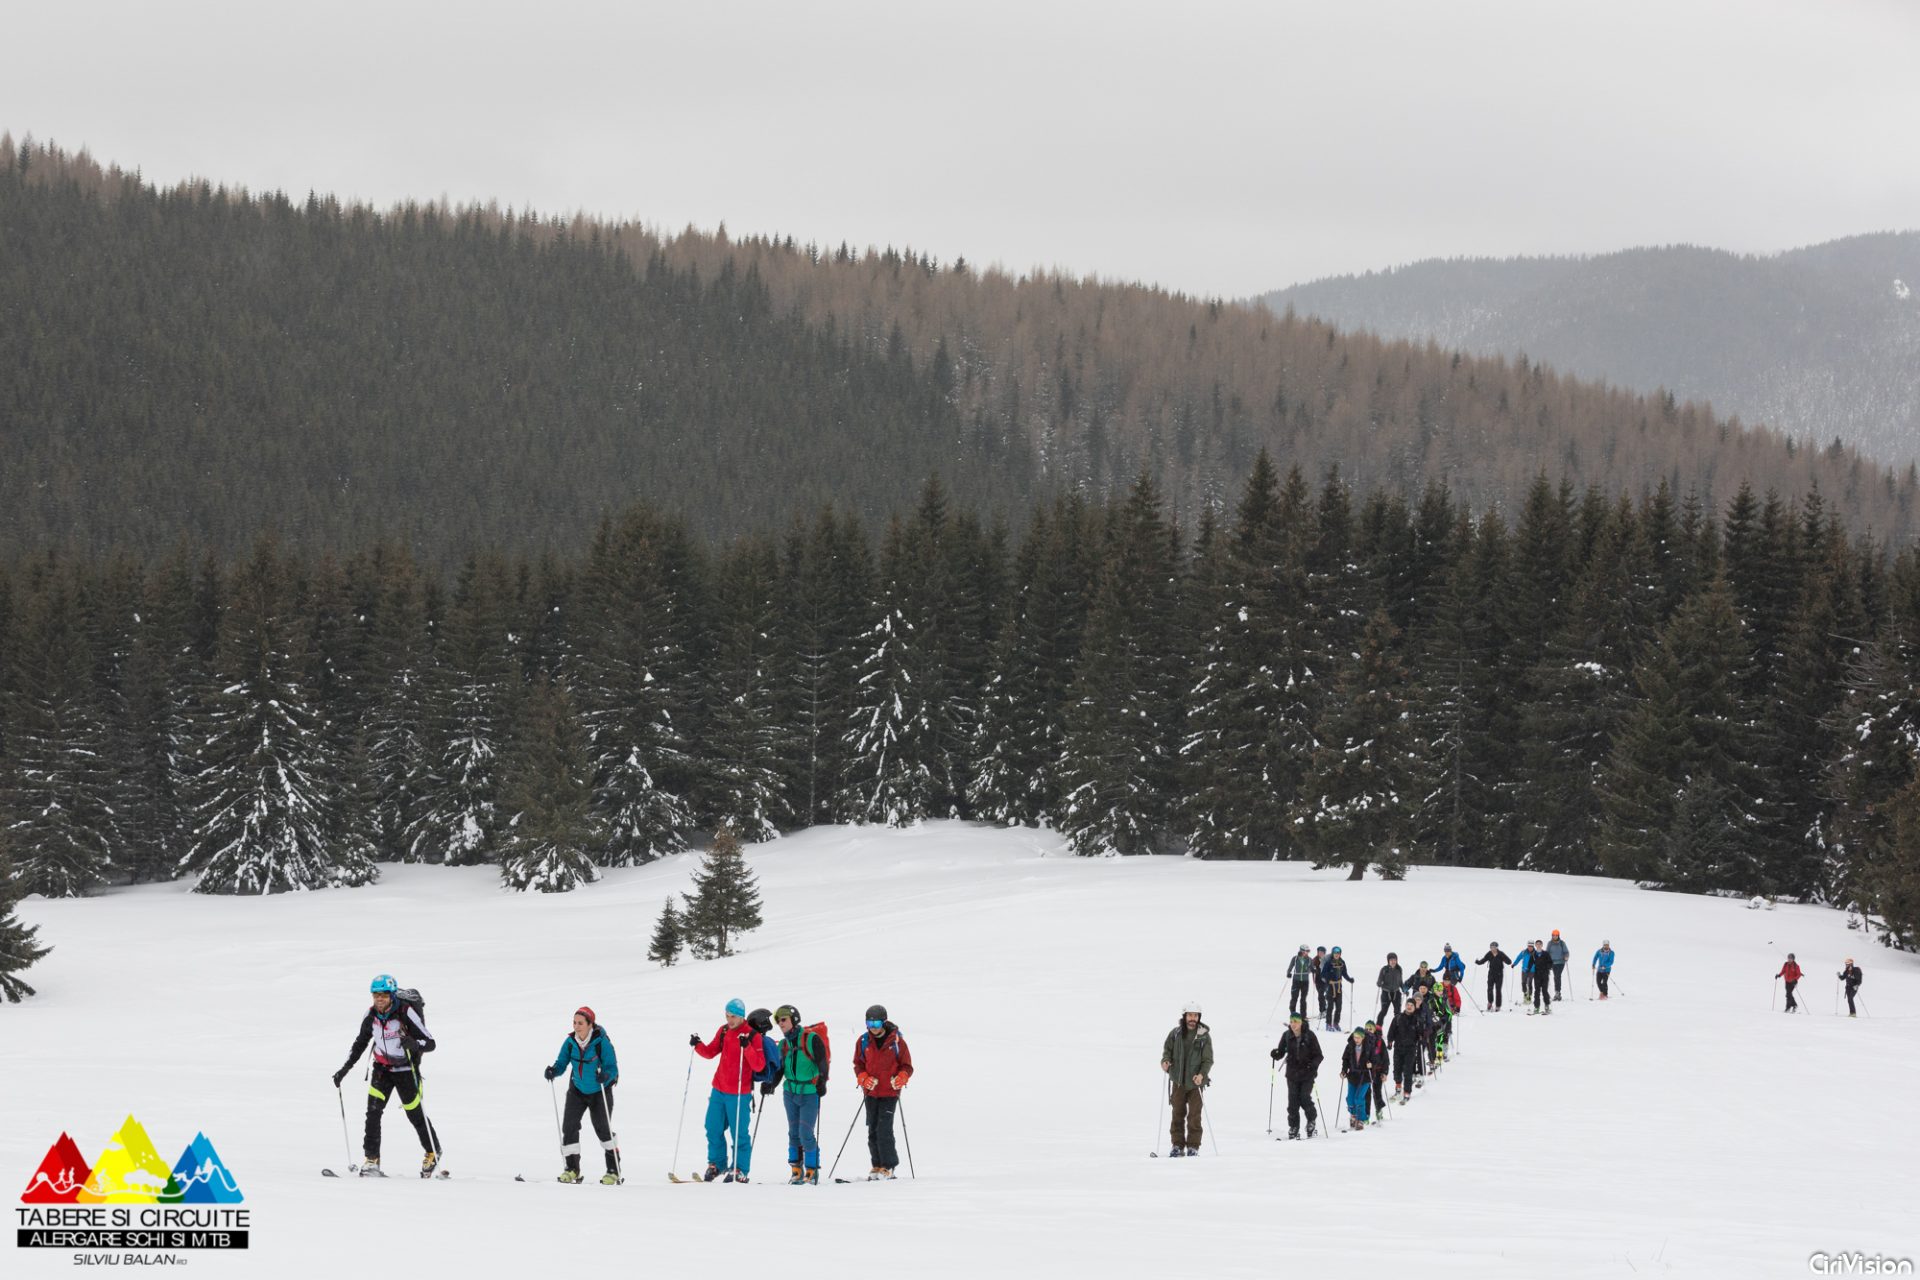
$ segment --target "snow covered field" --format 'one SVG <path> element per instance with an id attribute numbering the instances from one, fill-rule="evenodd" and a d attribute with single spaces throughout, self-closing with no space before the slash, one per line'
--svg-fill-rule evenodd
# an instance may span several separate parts
<path id="1" fill-rule="evenodd" d="M 180 885 L 142 887 L 83 902 L 28 900 L 20 913 L 56 951 L 27 975 L 41 995 L 0 1012 L 0 1168 L 22 1186 L 63 1129 L 91 1161 L 127 1113 L 138 1116 L 167 1160 L 202 1129 L 238 1179 L 254 1221 L 248 1254 L 193 1253 L 192 1276 L 523 1276 L 585 1266 L 595 1274 L 759 1274 L 797 1262 L 812 1272 L 928 1276 L 1273 1276 L 1348 1272 L 1397 1276 L 1805 1276 L 1816 1250 L 1920 1258 L 1920 1112 L 1908 1074 L 1920 1048 L 1920 961 L 1869 945 L 1833 911 L 1641 892 L 1621 882 L 1417 867 L 1405 883 L 1355 883 L 1296 864 L 1071 859 L 1050 834 L 939 823 L 908 830 L 827 828 L 750 849 L 768 921 L 732 959 L 656 968 L 643 955 L 662 898 L 686 886 L 694 854 L 627 871 L 567 896 L 512 895 L 489 869 L 391 867 L 373 888 L 243 901 L 195 896 Z M 1509 952 L 1559 927 L 1580 978 L 1552 1018 L 1464 1016 L 1455 1063 L 1382 1127 L 1309 1143 L 1276 1143 L 1265 1133 L 1281 967 L 1296 944 L 1341 945 L 1366 987 L 1390 948 L 1411 968 L 1449 942 L 1471 959 L 1497 938 Z M 863 1008 L 886 1003 L 919 1067 L 902 1107 L 919 1180 L 806 1189 L 784 1186 L 784 1117 L 767 1115 L 750 1187 L 668 1184 L 691 1032 L 712 1033 L 730 995 L 831 1023 L 836 1063 L 821 1130 L 830 1161 L 857 1106 L 848 1063 Z M 349 1047 L 376 971 L 423 990 L 438 1040 L 427 1095 L 454 1180 L 322 1180 L 347 1160 L 330 1076 Z M 561 1187 L 549 1087 L 540 1076 L 582 1002 L 596 1008 L 622 1059 L 619 1120 L 629 1184 Z M 1158 1051 L 1187 998 L 1202 1000 L 1218 1053 L 1205 1159 L 1169 1162 Z M 1804 1019 L 1768 1011 L 1771 978 L 1788 949 L 1807 967 Z M 1834 974 L 1849 954 L 1865 967 L 1868 1018 L 1833 1017 Z M 1606 936 L 1619 952 L 1615 1000 L 1588 1002 L 1585 960 Z M 678 1168 L 703 1164 L 700 1113 L 713 1066 L 697 1062 Z M 72 1273 L 71 1253 L 9 1249 L 5 1275 Z M 418 1144 L 395 1106 L 385 1122 L 390 1166 L 415 1165 Z M 1338 1038 L 1326 1034 L 1321 1097 L 1334 1107 Z M 865 1172 L 862 1128 L 839 1171 Z M 346 1086 L 357 1155 L 362 1087 Z"/>

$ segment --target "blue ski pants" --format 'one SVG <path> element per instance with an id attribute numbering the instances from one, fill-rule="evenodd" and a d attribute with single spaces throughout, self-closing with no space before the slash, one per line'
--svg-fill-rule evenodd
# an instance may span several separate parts
<path id="1" fill-rule="evenodd" d="M 785 1092 L 784 1100 L 789 1129 L 789 1164 L 803 1164 L 805 1168 L 818 1170 L 820 1162 L 817 1133 L 820 1105 L 818 1094 Z"/>
<path id="2" fill-rule="evenodd" d="M 751 1094 L 731 1095 L 716 1088 L 711 1091 L 705 1118 L 705 1128 L 708 1144 L 708 1162 L 721 1169 L 734 1168 L 743 1173 L 750 1172 L 751 1150 Z M 728 1130 L 732 1131 L 737 1159 L 730 1164 L 726 1136 Z"/>

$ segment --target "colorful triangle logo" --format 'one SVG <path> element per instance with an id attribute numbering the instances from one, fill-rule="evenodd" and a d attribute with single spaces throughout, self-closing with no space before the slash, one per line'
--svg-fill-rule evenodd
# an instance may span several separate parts
<path id="1" fill-rule="evenodd" d="M 69 1135 L 63 1132 L 49 1150 L 20 1197 L 23 1203 L 38 1204 L 76 1203 L 81 1189 L 89 1178 L 90 1170 Z"/>
<path id="2" fill-rule="evenodd" d="M 242 1202 L 244 1198 L 230 1172 L 203 1133 L 197 1133 L 192 1143 L 184 1150 L 171 1172 L 175 1181 L 183 1190 L 179 1202 L 189 1204 L 234 1204 Z"/>
<path id="3" fill-rule="evenodd" d="M 95 1162 L 91 1174 L 76 1196 L 76 1203 L 177 1203 L 182 1195 L 182 1188 L 159 1156 L 145 1130 L 130 1114 Z"/>

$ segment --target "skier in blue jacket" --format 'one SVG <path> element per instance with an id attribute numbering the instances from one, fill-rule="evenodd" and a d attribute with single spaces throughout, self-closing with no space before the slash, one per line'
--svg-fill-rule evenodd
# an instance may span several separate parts
<path id="1" fill-rule="evenodd" d="M 1458 983 L 1464 976 L 1465 962 L 1448 944 L 1444 944 L 1441 958 L 1434 969 L 1444 978 L 1449 978 Z"/>
<path id="2" fill-rule="evenodd" d="M 565 1038 L 554 1062 L 543 1071 L 549 1082 L 564 1073 L 569 1078 L 561 1138 L 565 1167 L 558 1180 L 565 1183 L 582 1182 L 580 1135 L 582 1114 L 589 1114 L 603 1151 L 607 1171 L 599 1181 L 610 1186 L 622 1182 L 617 1137 L 611 1129 L 612 1089 L 620 1073 L 614 1047 L 589 1006 L 581 1006 L 572 1017 L 572 1033 Z"/>
<path id="3" fill-rule="evenodd" d="M 1599 999 L 1604 1000 L 1608 999 L 1608 981 L 1615 957 L 1608 941 L 1603 940 L 1600 949 L 1595 953 L 1592 964 L 1593 973 L 1599 993 Z"/>

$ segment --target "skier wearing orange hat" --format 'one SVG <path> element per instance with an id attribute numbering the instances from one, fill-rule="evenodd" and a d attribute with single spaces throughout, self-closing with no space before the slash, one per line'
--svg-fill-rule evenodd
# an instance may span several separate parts
<path id="1" fill-rule="evenodd" d="M 1562 997 L 1562 976 L 1564 968 L 1570 956 L 1570 950 L 1562 938 L 1559 929 L 1554 929 L 1547 947 L 1547 956 L 1552 968 L 1553 982 L 1552 1000 L 1560 1001 Z"/>

